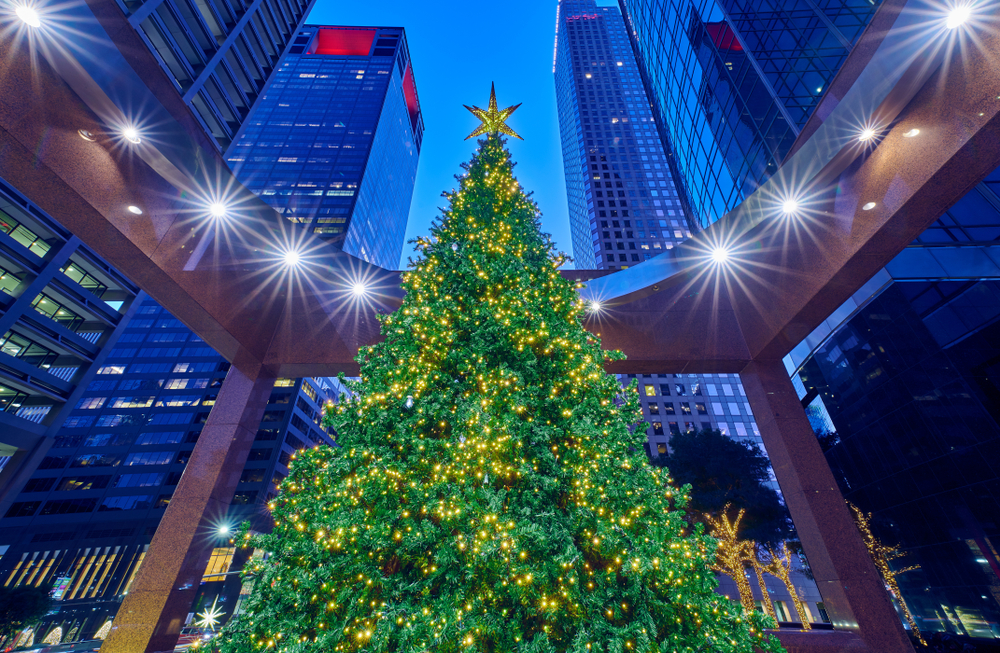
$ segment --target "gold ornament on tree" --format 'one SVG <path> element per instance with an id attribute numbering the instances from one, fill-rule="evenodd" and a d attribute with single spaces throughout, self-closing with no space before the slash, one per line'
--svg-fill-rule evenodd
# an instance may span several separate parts
<path id="1" fill-rule="evenodd" d="M 498 110 L 495 92 L 495 85 L 491 83 L 491 93 L 488 108 L 484 110 L 475 106 L 462 105 L 481 120 L 482 124 L 473 132 L 465 140 L 484 134 L 503 134 L 523 140 L 515 131 L 505 124 L 506 119 L 522 104 L 514 105 L 503 110 Z"/>

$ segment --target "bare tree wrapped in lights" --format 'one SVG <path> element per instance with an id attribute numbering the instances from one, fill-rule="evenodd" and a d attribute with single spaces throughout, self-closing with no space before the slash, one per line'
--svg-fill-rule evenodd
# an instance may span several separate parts
<path id="1" fill-rule="evenodd" d="M 804 630 L 812 630 L 809 615 L 791 579 L 791 574 L 793 570 L 793 558 L 792 553 L 786 542 L 777 549 L 768 546 L 763 554 L 764 559 L 763 564 L 766 571 L 782 581 L 791 597 L 797 614 Z"/>
<path id="2" fill-rule="evenodd" d="M 907 622 L 921 644 L 926 644 L 900 591 L 896 577 L 904 573 L 918 569 L 919 565 L 908 566 L 897 570 L 892 569 L 891 562 L 906 555 L 896 547 L 891 547 L 884 544 L 875 536 L 871 529 L 871 513 L 865 513 L 852 503 L 847 502 L 853 517 L 871 557 L 884 582 L 892 594 L 897 600 Z"/>
<path id="3" fill-rule="evenodd" d="M 755 603 L 751 587 L 746 575 L 746 566 L 754 557 L 754 543 L 739 537 L 740 524 L 746 511 L 741 508 L 733 520 L 728 517 L 729 507 L 728 503 L 718 516 L 706 515 L 705 519 L 711 528 L 711 535 L 716 538 L 718 548 L 712 569 L 731 578 L 737 586 L 742 606 L 747 613 L 755 611 Z"/>
<path id="4" fill-rule="evenodd" d="M 741 652 L 782 650 L 776 640 L 762 633 L 763 616 L 742 610 L 714 592 L 714 541 L 682 521 L 683 497 L 664 470 L 647 465 L 641 434 L 633 429 L 641 414 L 635 387 L 625 390 L 601 368 L 608 354 L 582 326 L 583 305 L 573 284 L 557 273 L 563 259 L 539 230 L 537 208 L 512 175 L 513 166 L 496 123 L 490 125 L 430 239 L 420 240 L 422 255 L 404 275 L 405 301 L 398 311 L 382 318 L 383 342 L 360 352 L 361 375 L 352 399 L 327 410 L 327 423 L 336 426 L 340 448 L 316 448 L 299 456 L 271 507 L 276 526 L 270 535 L 243 538 L 242 544 L 268 550 L 270 557 L 249 571 L 257 579 L 241 613 L 219 637 L 224 653 L 259 651 L 573 653 L 688 651 Z"/>

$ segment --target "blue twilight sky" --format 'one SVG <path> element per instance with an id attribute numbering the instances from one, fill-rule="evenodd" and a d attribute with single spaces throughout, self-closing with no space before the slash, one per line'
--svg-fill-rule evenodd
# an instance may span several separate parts
<path id="1" fill-rule="evenodd" d="M 552 68 L 557 0 L 508 0 L 504 2 L 385 0 L 318 0 L 307 22 L 312 24 L 405 27 L 425 128 L 406 240 L 428 232 L 430 224 L 446 201 L 440 192 L 455 188 L 460 163 L 469 159 L 477 141 L 463 141 L 480 123 L 462 104 L 487 107 L 491 82 L 495 82 L 499 107 L 523 103 L 507 123 L 526 140 L 509 139 L 509 148 L 518 164 L 514 171 L 522 185 L 533 194 L 541 210 L 543 231 L 550 232 L 558 248 L 572 255 Z M 413 251 L 405 244 L 401 265 Z"/>

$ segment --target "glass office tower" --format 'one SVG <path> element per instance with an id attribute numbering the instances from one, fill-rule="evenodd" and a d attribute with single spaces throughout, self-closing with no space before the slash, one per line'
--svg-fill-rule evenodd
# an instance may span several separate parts
<path id="1" fill-rule="evenodd" d="M 273 74 L 283 53 L 291 47 L 291 40 L 303 23 L 315 0 L 259 0 L 255 2 L 240 0 L 116 0 L 157 60 L 220 151 L 226 151 Z"/>
<path id="2" fill-rule="evenodd" d="M 418 97 L 404 32 L 402 28 L 374 28 L 306 26 L 297 33 L 294 44 L 283 58 L 272 81 L 226 157 L 239 179 L 290 221 L 309 225 L 311 231 L 349 253 L 389 269 L 398 268 L 413 189 L 423 129 Z"/>
<path id="3" fill-rule="evenodd" d="M 228 362 L 152 300 L 145 298 L 60 428 L 51 449 L 0 522 L 0 582 L 7 586 L 24 585 L 53 588 L 57 612 L 44 619 L 36 630 L 38 642 L 57 627 L 63 641 L 89 640 L 113 617 L 136 572 L 195 445 L 230 366 Z M 236 576 L 225 575 L 244 562 L 228 544 L 229 535 L 246 519 L 269 528 L 266 506 L 286 474 L 291 455 L 303 447 L 334 442 L 320 425 L 322 404 L 339 396 L 335 379 L 278 379 L 275 385 L 228 514 L 219 515 L 219 544 L 208 566 L 196 613 L 214 601 L 225 617 L 234 611 L 241 587 Z"/>
<path id="4" fill-rule="evenodd" d="M 0 179 L 0 514 L 6 513 L 16 493 L 45 456 L 59 427 L 82 396 L 96 367 L 100 365 L 130 315 L 139 290 L 30 201 Z"/>
<path id="5" fill-rule="evenodd" d="M 698 0 L 690 4 L 670 0 L 620 0 L 661 139 L 675 153 L 672 162 L 694 227 L 705 227 L 739 204 L 776 171 L 798 134 L 822 98 L 824 92 L 882 2 L 875 0 Z"/>
<path id="6" fill-rule="evenodd" d="M 897 565 L 921 567 L 899 577 L 900 590 L 922 631 L 941 631 L 979 638 L 1000 639 L 1000 382 L 1000 222 L 999 169 L 953 207 L 792 352 L 786 361 L 845 497 L 873 516 L 873 530 L 888 544 L 898 544 L 905 555 Z"/>
<path id="7" fill-rule="evenodd" d="M 683 211 L 667 160 L 671 158 L 658 139 L 649 105 L 629 43 L 622 17 L 617 8 L 597 6 L 594 0 L 563 0 L 559 6 L 555 79 L 571 217 L 574 255 L 578 266 L 612 270 L 635 265 L 675 246 L 690 236 Z M 658 375 L 639 378 L 640 394 L 644 395 L 644 411 L 652 426 L 649 433 L 652 457 L 665 453 L 670 433 L 712 427 L 739 438 L 761 439 L 737 375 Z"/>
<path id="8" fill-rule="evenodd" d="M 594 0 L 562 0 L 558 8 L 555 78 L 575 261 L 579 267 L 615 270 L 637 264 L 671 248 L 690 236 L 668 161 L 671 155 L 661 145 L 621 14 L 616 7 L 598 7 Z M 623 383 L 637 379 L 645 419 L 649 422 L 647 453 L 654 460 L 667 452 L 671 434 L 714 427 L 736 439 L 753 441 L 764 447 L 738 375 L 623 375 Z M 826 619 L 816 585 L 801 576 L 798 582 L 814 622 Z M 773 585 L 776 608 L 785 621 L 795 620 L 790 598 L 782 586 Z M 735 584 L 724 578 L 720 591 L 736 597 Z"/>
<path id="9" fill-rule="evenodd" d="M 907 555 L 898 561 L 900 567 L 918 563 L 922 568 L 899 576 L 902 594 L 922 629 L 987 638 L 1000 637 L 1000 531 L 1000 481 L 995 460 L 1000 459 L 1000 425 L 996 363 L 1000 349 L 997 329 L 999 257 L 995 252 L 1000 233 L 1000 171 L 996 171 L 963 198 L 793 351 L 785 361 L 845 496 L 863 510 L 874 514 L 872 529 L 887 544 L 898 544 Z M 675 166 L 696 225 L 704 226 L 732 209 L 778 168 L 796 134 L 821 103 L 824 91 L 881 3 L 841 0 L 795 2 L 706 0 L 688 6 L 662 0 L 619 0 L 629 22 L 633 47 L 642 64 L 644 84 L 650 93 L 661 139 L 673 148 Z"/>

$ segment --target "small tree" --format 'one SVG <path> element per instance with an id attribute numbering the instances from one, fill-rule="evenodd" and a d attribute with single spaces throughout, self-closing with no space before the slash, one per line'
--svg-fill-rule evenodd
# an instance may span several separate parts
<path id="1" fill-rule="evenodd" d="M 32 625 L 44 617 L 51 607 L 51 601 L 48 589 L 25 586 L 16 587 L 0 587 L 0 640 L 3 640 Z"/>
<path id="2" fill-rule="evenodd" d="M 689 516 L 693 521 L 705 523 L 704 515 L 718 516 L 725 510 L 730 520 L 734 520 L 736 511 L 744 511 L 740 528 L 741 538 L 774 546 L 788 538 L 791 532 L 791 524 L 788 514 L 777 493 L 770 485 L 770 462 L 756 443 L 736 441 L 717 430 L 707 429 L 671 436 L 669 455 L 661 460 L 679 485 L 691 484 Z"/>
<path id="3" fill-rule="evenodd" d="M 885 545 L 880 539 L 875 536 L 871 528 L 872 514 L 864 512 L 852 503 L 847 502 L 853 517 L 868 551 L 880 575 L 891 593 L 897 600 L 907 622 L 921 645 L 926 643 L 903 597 L 896 579 L 901 574 L 918 569 L 920 565 L 913 565 L 893 570 L 891 562 L 907 555 L 900 551 L 898 547 Z"/>

